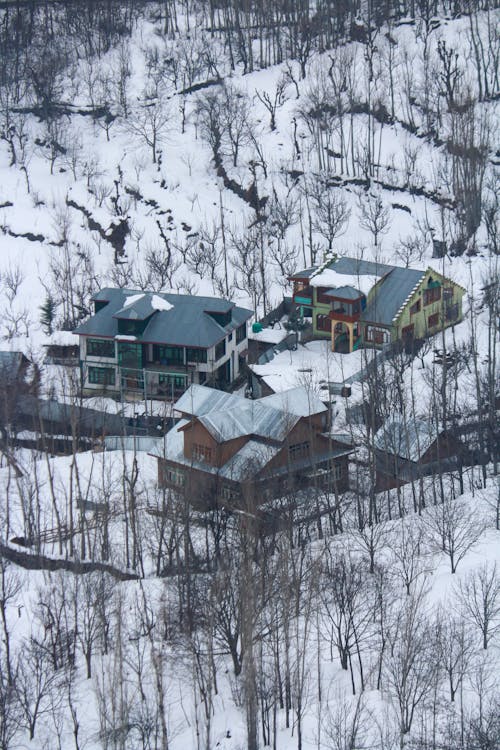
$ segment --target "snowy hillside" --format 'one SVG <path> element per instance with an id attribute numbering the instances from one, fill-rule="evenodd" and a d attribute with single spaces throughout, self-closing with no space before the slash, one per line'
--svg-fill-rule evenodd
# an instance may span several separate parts
<path id="1" fill-rule="evenodd" d="M 0 350 L 22 351 L 38 367 L 29 373 L 41 396 L 77 403 L 78 370 L 44 363 L 46 343 L 72 344 L 70 332 L 91 313 L 91 296 L 104 286 L 227 297 L 262 317 L 293 292 L 288 276 L 337 254 L 425 270 L 430 265 L 465 288 L 464 321 L 425 341 L 416 358 L 397 351 L 346 396 L 329 395 L 333 430 L 353 442 L 349 493 L 300 491 L 265 509 L 281 522 L 262 534 L 255 496 L 240 513 L 195 511 L 187 494 L 158 488 L 156 458 L 117 439 L 109 451 L 76 443 L 72 455 L 54 456 L 43 441 L 44 422 L 13 437 L 8 417 L 20 397 L 2 386 L 0 419 L 0 749 L 117 750 L 286 750 L 498 750 L 500 746 L 500 486 L 498 482 L 499 320 L 500 14 L 493 2 L 361 2 L 357 3 L 200 1 L 0 2 Z M 377 485 L 374 432 L 396 414 L 410 426 L 423 418 L 466 442 L 470 460 L 385 491 Z M 373 362 L 373 351 L 332 354 L 326 342 L 312 341 L 255 368 L 278 391 L 302 385 L 321 395 L 331 382 L 343 383 Z M 122 407 L 110 399 L 94 398 L 84 404 L 114 414 Z M 154 401 L 144 409 L 167 421 L 171 406 Z M 131 420 L 143 407 L 133 403 L 122 411 Z"/>

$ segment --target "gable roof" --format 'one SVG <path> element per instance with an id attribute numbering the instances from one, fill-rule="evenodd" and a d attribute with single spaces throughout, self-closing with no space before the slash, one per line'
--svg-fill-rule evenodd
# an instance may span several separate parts
<path id="1" fill-rule="evenodd" d="M 247 399 L 241 399 L 241 403 L 230 410 L 212 411 L 198 418 L 201 424 L 207 429 L 217 442 L 222 443 L 240 437 L 251 435 L 280 442 L 284 440 L 293 426 L 299 421 L 300 417 L 294 414 L 288 414 L 278 409 Z"/>
<path id="2" fill-rule="evenodd" d="M 268 464 L 277 453 L 281 450 L 281 446 L 265 444 L 254 439 L 249 440 L 221 467 L 214 466 L 206 462 L 186 457 L 184 453 L 184 437 L 183 430 L 189 424 L 189 420 L 181 420 L 164 437 L 160 445 L 156 445 L 151 452 L 151 455 L 182 465 L 188 468 L 193 468 L 234 481 L 240 481 L 246 478 L 252 478 Z"/>
<path id="3" fill-rule="evenodd" d="M 174 410 L 190 415 L 199 417 L 214 411 L 236 407 L 242 399 L 242 397 L 202 385 L 191 384 L 181 397 L 177 400 L 174 406 Z"/>
<path id="4" fill-rule="evenodd" d="M 384 325 L 391 325 L 425 276 L 426 271 L 394 267 L 379 283 L 361 316 L 363 321 L 378 323 Z"/>
<path id="5" fill-rule="evenodd" d="M 259 403 L 268 406 L 279 409 L 289 414 L 293 414 L 300 417 L 305 417 L 320 413 L 328 412 L 328 410 L 324 403 L 313 393 L 308 389 L 298 385 L 298 387 L 269 395 L 258 400 Z"/>
<path id="6" fill-rule="evenodd" d="M 436 425 L 428 420 L 416 419 L 405 422 L 400 415 L 396 415 L 385 423 L 377 432 L 374 437 L 374 445 L 379 450 L 399 456 L 404 459 L 417 462 L 435 441 L 439 435 Z"/>
<path id="7" fill-rule="evenodd" d="M 105 306 L 76 328 L 74 334 L 112 338 L 118 336 L 118 319 L 147 321 L 143 333 L 135 336 L 136 341 L 168 344 L 174 346 L 209 348 L 217 343 L 228 333 L 238 327 L 252 317 L 252 312 L 225 299 L 168 293 L 142 292 L 138 290 L 106 288 L 96 294 L 92 300 L 108 302 Z M 231 322 L 224 326 L 217 322 L 209 313 L 227 313 L 231 311 Z"/>

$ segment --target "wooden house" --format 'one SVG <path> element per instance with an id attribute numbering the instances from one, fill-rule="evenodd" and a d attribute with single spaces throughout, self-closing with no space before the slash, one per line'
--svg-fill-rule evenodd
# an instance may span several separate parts
<path id="1" fill-rule="evenodd" d="M 185 492 L 195 506 L 205 509 L 221 504 L 232 507 L 241 506 L 249 491 L 256 506 L 290 492 L 313 486 L 340 492 L 348 488 L 348 459 L 353 447 L 337 439 L 328 432 L 328 410 L 322 402 L 301 387 L 254 401 L 193 384 L 174 406 L 183 418 L 165 437 L 162 446 L 154 452 L 158 460 L 158 480 L 160 486 Z"/>

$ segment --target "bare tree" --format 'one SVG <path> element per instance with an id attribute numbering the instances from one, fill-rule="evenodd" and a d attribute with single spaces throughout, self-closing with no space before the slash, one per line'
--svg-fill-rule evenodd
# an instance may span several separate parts
<path id="1" fill-rule="evenodd" d="M 411 730 L 416 711 L 425 703 L 435 676 L 436 657 L 433 650 L 432 629 L 429 623 L 425 609 L 425 595 L 422 588 L 405 598 L 399 611 L 395 612 L 392 624 L 388 631 L 390 646 L 385 652 L 384 667 L 384 680 L 395 706 L 399 722 L 400 738 L 400 747 L 404 748 L 404 738 Z"/>
<path id="2" fill-rule="evenodd" d="M 459 581 L 456 591 L 464 617 L 469 621 L 471 625 L 479 629 L 482 637 L 483 649 L 487 649 L 490 643 L 500 631 L 500 579 L 498 575 L 496 563 L 492 565 L 486 561 L 480 568 L 468 573 L 465 578 Z"/>
<path id="3" fill-rule="evenodd" d="M 387 232 L 390 224 L 389 208 L 383 202 L 380 192 L 370 192 L 365 194 L 361 192 L 358 195 L 359 219 L 361 226 L 371 233 L 373 238 L 374 244 L 377 247 L 379 243 L 380 236 Z"/>
<path id="4" fill-rule="evenodd" d="M 449 558 L 452 573 L 455 573 L 458 565 L 465 556 L 478 542 L 485 529 L 485 522 L 478 517 L 477 510 L 460 501 L 445 494 L 441 503 L 428 509 L 424 517 L 428 540 L 435 551 L 442 552 Z"/>

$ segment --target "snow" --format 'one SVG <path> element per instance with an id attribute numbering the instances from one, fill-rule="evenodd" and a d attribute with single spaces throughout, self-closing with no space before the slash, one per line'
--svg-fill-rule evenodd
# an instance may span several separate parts
<path id="1" fill-rule="evenodd" d="M 151 304 L 153 309 L 161 311 L 167 311 L 173 309 L 173 305 L 167 301 L 157 295 L 153 295 L 151 299 Z"/>
<path id="2" fill-rule="evenodd" d="M 145 296 L 144 292 L 139 294 L 138 294 L 127 296 L 123 306 L 126 307 L 131 306 L 135 304 Z"/>
<path id="3" fill-rule="evenodd" d="M 360 291 L 366 296 L 382 276 L 372 274 L 368 275 L 354 274 L 341 274 L 332 269 L 327 268 L 310 278 L 310 285 L 314 287 L 320 287 L 335 288 L 345 286 L 350 286 Z"/>
<path id="4" fill-rule="evenodd" d="M 258 332 L 248 331 L 248 339 L 265 343 L 274 344 L 278 344 L 282 341 L 289 335 L 289 331 L 283 328 L 278 328 L 263 328 L 263 330 Z"/>
<path id="5" fill-rule="evenodd" d="M 331 352 L 331 345 L 329 341 L 313 341 L 306 344 L 300 344 L 296 351 L 286 351 L 276 354 L 272 361 L 263 365 L 250 365 L 251 370 L 265 381 L 274 393 L 285 391 L 301 385 L 312 389 L 316 393 L 329 383 L 344 383 L 348 381 L 360 379 L 366 366 L 376 355 L 375 350 L 357 350 L 349 354 Z"/>

